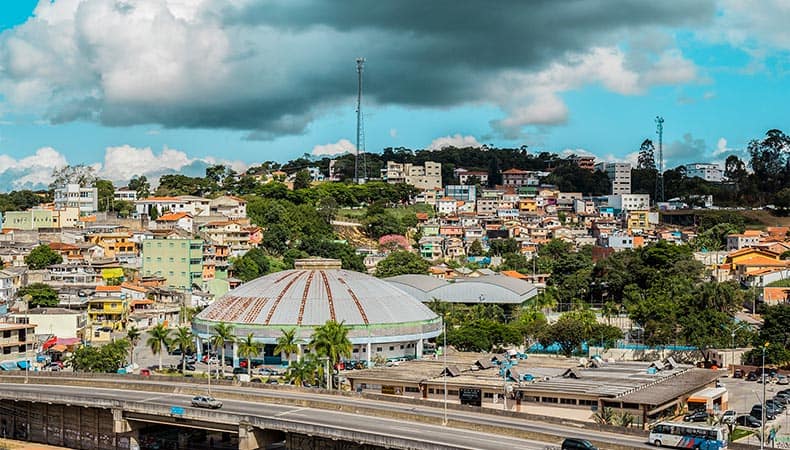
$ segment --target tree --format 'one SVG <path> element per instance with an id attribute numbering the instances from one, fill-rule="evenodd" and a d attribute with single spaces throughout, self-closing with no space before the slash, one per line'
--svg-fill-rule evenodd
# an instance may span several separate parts
<path id="1" fill-rule="evenodd" d="M 285 379 L 289 382 L 296 386 L 302 386 L 306 383 L 314 384 L 318 367 L 317 361 L 311 358 L 307 358 L 303 360 L 294 361 L 288 368 L 285 373 Z"/>
<path id="2" fill-rule="evenodd" d="M 149 330 L 149 337 L 146 342 L 146 344 L 151 350 L 154 355 L 159 355 L 159 370 L 161 371 L 163 366 L 162 361 L 162 353 L 166 351 L 170 344 L 169 333 L 170 331 L 164 323 L 159 323 Z"/>
<path id="3" fill-rule="evenodd" d="M 736 155 L 729 155 L 725 161 L 724 177 L 730 181 L 736 183 L 736 187 L 745 180 L 748 174 L 745 163 Z"/>
<path id="4" fill-rule="evenodd" d="M 53 180 L 49 187 L 53 189 L 58 187 L 62 187 L 68 184 L 77 184 L 83 187 L 94 186 L 96 181 L 95 170 L 93 167 L 82 164 L 77 165 L 68 165 L 58 169 L 54 169 L 52 175 Z"/>
<path id="5" fill-rule="evenodd" d="M 253 333 L 249 333 L 246 337 L 239 342 L 238 355 L 247 360 L 248 375 L 252 375 L 252 367 L 251 358 L 258 356 L 263 349 L 263 344 L 254 340 L 254 336 Z"/>
<path id="6" fill-rule="evenodd" d="M 235 341 L 235 337 L 233 333 L 234 329 L 233 325 L 221 322 L 213 326 L 212 330 L 214 334 L 211 338 L 211 344 L 215 349 L 219 348 L 221 352 L 221 370 L 223 377 L 225 374 L 225 368 L 226 364 L 225 355 L 225 348 L 226 344 L 231 343 Z"/>
<path id="7" fill-rule="evenodd" d="M 473 256 L 475 257 L 484 255 L 484 251 L 481 243 L 480 240 L 476 240 L 471 243 L 467 252 L 469 256 Z"/>
<path id="8" fill-rule="evenodd" d="M 174 335 L 170 341 L 171 345 L 180 350 L 181 354 L 181 359 L 182 373 L 186 371 L 186 359 L 187 353 L 195 350 L 195 336 L 188 327 L 183 326 L 177 328 Z"/>
<path id="9" fill-rule="evenodd" d="M 123 218 L 127 218 L 131 216 L 135 211 L 135 206 L 132 202 L 124 200 L 117 200 L 113 202 L 113 208 L 119 217 Z"/>
<path id="10" fill-rule="evenodd" d="M 647 169 L 652 170 L 656 170 L 656 163 L 654 155 L 655 148 L 653 142 L 649 139 L 645 139 L 640 147 L 637 164 L 637 168 L 642 170 Z"/>
<path id="11" fill-rule="evenodd" d="M 231 260 L 234 275 L 238 278 L 246 282 L 269 273 L 270 269 L 270 261 L 264 251 L 258 248 L 253 248 L 240 257 Z"/>
<path id="12" fill-rule="evenodd" d="M 129 181 L 128 188 L 131 190 L 135 191 L 138 199 L 142 199 L 146 198 L 150 196 L 150 184 L 148 181 L 146 176 L 142 175 L 143 176 L 135 176 Z"/>
<path id="13" fill-rule="evenodd" d="M 405 251 L 390 252 L 390 254 L 376 265 L 376 270 L 375 275 L 380 278 L 386 278 L 406 274 L 426 274 L 430 266 L 430 263 L 417 254 Z"/>
<path id="14" fill-rule="evenodd" d="M 290 363 L 290 356 L 299 351 L 299 339 L 296 334 L 297 330 L 295 327 L 290 329 L 281 329 L 281 334 L 276 343 L 274 350 L 274 354 L 284 354 L 286 360 Z"/>
<path id="15" fill-rule="evenodd" d="M 293 185 L 293 189 L 295 190 L 309 188 L 312 182 L 312 178 L 308 170 L 304 169 L 297 172 L 294 177 Z"/>
<path id="16" fill-rule="evenodd" d="M 135 326 L 130 326 L 127 330 L 126 338 L 129 342 L 130 346 L 130 363 L 134 365 L 134 352 L 137 345 L 138 345 L 141 334 L 140 330 Z"/>
<path id="17" fill-rule="evenodd" d="M 342 357 L 349 358 L 351 355 L 352 345 L 348 337 L 348 329 L 344 324 L 329 320 L 323 325 L 316 328 L 311 338 L 311 346 L 316 355 L 329 358 L 330 367 L 335 367 Z"/>
<path id="18" fill-rule="evenodd" d="M 118 369 L 124 366 L 129 350 L 130 344 L 128 340 L 124 339 L 119 339 L 102 346 L 81 346 L 75 350 L 69 360 L 75 372 L 112 373 L 116 373 Z"/>
<path id="19" fill-rule="evenodd" d="M 788 150 L 790 146 L 790 137 L 778 129 L 770 129 L 763 140 L 752 140 L 748 146 L 750 157 L 750 163 L 757 181 L 761 193 L 770 193 L 778 191 L 785 186 L 788 180 Z"/>
<path id="20" fill-rule="evenodd" d="M 511 238 L 507 239 L 494 239 L 489 242 L 489 254 L 493 256 L 501 256 L 505 254 L 511 253 L 515 253 L 519 252 L 519 244 L 514 239 Z"/>
<path id="21" fill-rule="evenodd" d="M 62 263 L 63 259 L 61 255 L 53 250 L 47 245 L 42 244 L 34 248 L 24 259 L 29 268 L 35 270 L 43 269 L 51 265 Z"/>
<path id="22" fill-rule="evenodd" d="M 766 307 L 763 313 L 763 318 L 764 322 L 759 333 L 755 338 L 753 343 L 756 348 L 744 355 L 744 363 L 751 364 L 760 365 L 762 357 L 762 347 L 767 342 L 765 364 L 773 364 L 781 366 L 786 366 L 790 365 L 790 327 L 786 324 L 790 323 L 790 304 L 781 304 Z"/>
<path id="23" fill-rule="evenodd" d="M 40 283 L 33 283 L 21 288 L 17 292 L 17 296 L 20 298 L 28 298 L 28 307 L 56 307 L 59 303 L 58 292 L 50 286 L 44 283 Z"/>
<path id="24" fill-rule="evenodd" d="M 115 188 L 112 182 L 108 180 L 98 179 L 95 182 L 95 186 L 97 190 L 97 202 L 99 211 L 105 212 L 113 210 L 113 204 Z"/>
<path id="25" fill-rule="evenodd" d="M 773 202 L 778 212 L 782 215 L 787 215 L 790 210 L 790 187 L 786 187 L 777 192 L 774 196 Z"/>

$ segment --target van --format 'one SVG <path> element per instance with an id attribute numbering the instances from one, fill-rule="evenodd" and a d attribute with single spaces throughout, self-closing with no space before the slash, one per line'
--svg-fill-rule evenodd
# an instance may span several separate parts
<path id="1" fill-rule="evenodd" d="M 574 438 L 566 438 L 563 442 L 561 448 L 563 450 L 599 450 L 589 441 L 584 439 Z"/>

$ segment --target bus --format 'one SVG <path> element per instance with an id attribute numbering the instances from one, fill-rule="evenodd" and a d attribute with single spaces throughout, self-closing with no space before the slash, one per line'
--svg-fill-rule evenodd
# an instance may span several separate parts
<path id="1" fill-rule="evenodd" d="M 658 447 L 662 446 L 680 448 L 687 448 L 703 450 L 711 450 L 726 449 L 728 441 L 728 432 L 726 428 L 721 426 L 695 425 L 675 422 L 662 422 L 653 426 L 649 435 L 649 443 Z"/>

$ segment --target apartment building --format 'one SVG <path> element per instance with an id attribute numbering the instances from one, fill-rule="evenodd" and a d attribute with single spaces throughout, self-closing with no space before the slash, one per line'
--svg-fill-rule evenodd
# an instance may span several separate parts
<path id="1" fill-rule="evenodd" d="M 3 229 L 32 230 L 37 230 L 40 228 L 53 228 L 53 216 L 51 210 L 40 208 L 34 208 L 26 211 L 7 211 L 3 216 Z"/>
<path id="2" fill-rule="evenodd" d="M 634 210 L 641 210 L 648 209 L 650 205 L 650 194 L 617 194 L 607 196 L 607 205 L 615 210 L 620 212 Z"/>
<path id="3" fill-rule="evenodd" d="M 692 163 L 684 165 L 686 172 L 686 176 L 690 178 L 697 177 L 701 178 L 706 181 L 716 183 L 721 183 L 724 179 L 724 172 L 718 164 L 712 163 Z"/>
<path id="4" fill-rule="evenodd" d="M 611 195 L 631 194 L 631 167 L 630 163 L 613 163 L 603 162 L 595 165 L 596 170 L 605 172 L 607 176 L 612 183 Z"/>
<path id="5" fill-rule="evenodd" d="M 79 184 L 74 183 L 70 183 L 63 186 L 56 187 L 54 191 L 54 204 L 56 209 L 62 209 L 68 207 L 74 207 L 79 208 L 81 214 L 88 215 L 95 213 L 98 209 L 98 192 L 96 187 L 83 187 Z"/>
<path id="6" fill-rule="evenodd" d="M 168 286 L 188 289 L 195 283 L 201 283 L 203 271 L 203 240 L 183 237 L 174 234 L 164 239 L 159 238 L 144 240 L 142 244 L 142 266 L 141 275 L 145 277 L 157 276 L 164 277 Z"/>
<path id="7" fill-rule="evenodd" d="M 386 169 L 386 178 L 387 182 L 392 184 L 403 183 L 411 185 L 421 190 L 438 189 L 442 187 L 442 182 L 441 163 L 426 161 L 423 166 L 414 165 L 410 163 L 399 163 L 388 161 Z"/>
<path id="8" fill-rule="evenodd" d="M 22 323 L 0 323 L 0 361 L 25 360 L 34 348 L 35 338 L 35 325 Z"/>

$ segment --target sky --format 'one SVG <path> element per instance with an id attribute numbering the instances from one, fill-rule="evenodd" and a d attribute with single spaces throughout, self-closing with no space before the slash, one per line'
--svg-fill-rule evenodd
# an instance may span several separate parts
<path id="1" fill-rule="evenodd" d="M 134 175 L 158 176 L 171 171 L 200 176 L 207 165 L 224 163 L 238 170 L 266 160 L 283 162 L 304 155 L 333 155 L 355 150 L 357 76 L 355 59 L 364 56 L 364 150 L 376 153 L 387 147 L 440 148 L 445 145 L 516 147 L 567 154 L 592 154 L 605 161 L 633 161 L 643 139 L 657 140 L 655 116 L 664 117 L 664 161 L 667 168 L 690 162 L 722 162 L 730 153 L 744 157 L 749 140 L 761 138 L 768 129 L 785 127 L 790 116 L 790 30 L 785 23 L 790 14 L 790 0 L 697 0 L 693 2 L 650 2 L 639 0 L 432 1 L 204 0 L 16 0 L 0 2 L 0 190 L 43 187 L 49 183 L 53 169 L 68 164 L 91 164 L 101 176 L 122 185 Z"/>

